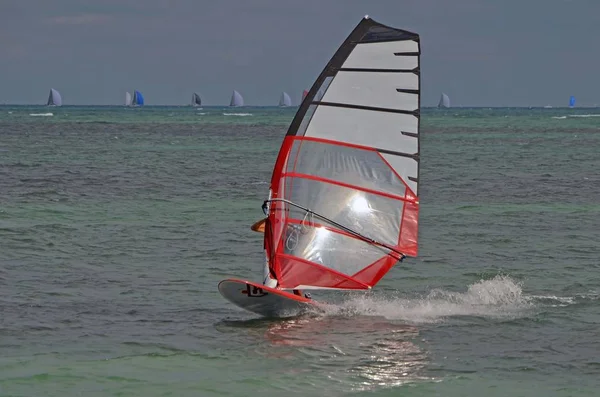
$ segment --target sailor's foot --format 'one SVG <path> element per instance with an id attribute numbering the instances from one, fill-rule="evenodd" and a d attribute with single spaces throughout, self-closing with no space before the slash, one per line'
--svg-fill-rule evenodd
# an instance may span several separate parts
<path id="1" fill-rule="evenodd" d="M 268 287 L 272 288 L 276 288 L 278 283 L 276 279 L 273 279 L 269 277 L 268 277 L 264 280 L 263 284 Z"/>

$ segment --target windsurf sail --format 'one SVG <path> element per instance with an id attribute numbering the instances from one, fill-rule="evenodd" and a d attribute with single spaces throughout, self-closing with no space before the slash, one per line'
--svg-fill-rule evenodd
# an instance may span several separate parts
<path id="1" fill-rule="evenodd" d="M 134 90 L 133 100 L 132 101 L 132 105 L 137 106 L 143 106 L 144 104 L 144 98 L 141 92 Z"/>
<path id="2" fill-rule="evenodd" d="M 49 96 L 47 102 L 47 106 L 61 106 L 62 104 L 62 98 L 59 92 L 56 90 L 52 88 L 50 91 Z"/>
<path id="3" fill-rule="evenodd" d="M 132 97 L 130 93 L 128 92 L 126 92 L 125 95 L 125 106 L 131 106 L 132 104 Z"/>
<path id="4" fill-rule="evenodd" d="M 234 89 L 230 102 L 230 106 L 233 107 L 237 107 L 244 106 L 244 102 L 243 98 L 240 93 L 235 90 Z"/>
<path id="5" fill-rule="evenodd" d="M 272 175 L 269 198 L 262 207 L 268 217 L 264 229 L 265 249 L 270 270 L 282 289 L 368 289 L 375 285 L 395 264 L 406 256 L 417 256 L 420 98 L 420 39 L 418 34 L 380 24 L 366 16 L 355 28 L 337 51 L 316 80 L 296 114 L 283 141 Z"/>
<path id="6" fill-rule="evenodd" d="M 193 93 L 191 105 L 194 106 L 201 106 L 202 104 L 201 98 L 200 97 L 197 93 Z"/>
<path id="7" fill-rule="evenodd" d="M 279 106 L 281 107 L 285 107 L 292 106 L 292 103 L 291 98 L 286 92 L 282 92 L 279 101 Z"/>
<path id="8" fill-rule="evenodd" d="M 574 96 L 570 96 L 569 101 L 569 107 L 571 107 L 571 108 L 575 106 L 575 101 L 576 101 Z"/>
<path id="9" fill-rule="evenodd" d="M 438 104 L 438 108 L 449 108 L 450 106 L 450 101 L 448 95 L 444 93 L 442 93 Z"/>

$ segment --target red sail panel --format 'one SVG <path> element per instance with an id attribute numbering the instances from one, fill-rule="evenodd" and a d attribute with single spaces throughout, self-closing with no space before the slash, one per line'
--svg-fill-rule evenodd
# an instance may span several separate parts
<path id="1" fill-rule="evenodd" d="M 348 230 L 377 241 L 407 255 L 416 255 L 418 201 L 413 193 L 391 167 L 386 163 L 375 149 L 330 141 L 288 136 L 284 141 L 271 184 L 273 192 L 269 215 L 270 231 L 265 236 L 267 250 L 280 287 L 287 288 L 306 286 L 329 288 L 364 289 L 372 287 L 389 271 L 397 261 L 398 255 L 388 249 L 371 244 Z M 284 199 L 311 210 L 322 218 L 295 206 L 276 199 Z"/>

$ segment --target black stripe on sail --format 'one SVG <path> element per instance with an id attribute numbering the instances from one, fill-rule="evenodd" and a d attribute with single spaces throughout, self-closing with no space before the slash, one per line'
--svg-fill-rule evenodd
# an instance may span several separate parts
<path id="1" fill-rule="evenodd" d="M 408 179 L 413 182 L 418 183 L 419 183 L 419 178 L 411 177 L 409 175 Z"/>
<path id="2" fill-rule="evenodd" d="M 396 52 L 395 51 L 394 56 L 417 56 L 421 54 L 418 52 Z"/>
<path id="3" fill-rule="evenodd" d="M 414 69 L 382 69 L 362 68 L 340 68 L 339 71 L 350 72 L 362 72 L 383 73 L 414 73 Z"/>
<path id="4" fill-rule="evenodd" d="M 418 95 L 419 94 L 419 90 L 417 89 L 403 89 L 400 88 L 396 89 L 397 92 L 402 93 L 414 94 Z"/>
<path id="5" fill-rule="evenodd" d="M 370 27 L 367 33 L 361 38 L 360 43 L 373 43 L 378 42 L 401 41 L 407 41 L 412 40 L 418 42 L 419 40 L 419 35 L 415 33 L 409 31 L 398 29 L 393 28 L 380 24 L 375 23 L 374 25 Z"/>
<path id="6" fill-rule="evenodd" d="M 378 151 L 378 152 L 402 157 L 411 158 L 418 162 L 420 161 L 420 157 L 419 153 L 413 153 L 413 154 L 402 152 L 385 149 L 377 148 L 374 149 Z"/>
<path id="7" fill-rule="evenodd" d="M 414 115 L 418 117 L 419 112 L 418 109 L 412 111 L 408 110 L 376 107 L 366 106 L 360 105 L 339 103 L 329 102 L 320 102 L 311 102 L 312 104 L 316 104 L 320 106 L 328 106 L 346 108 L 364 110 L 375 111 L 379 112 L 396 113 L 403 114 Z"/>
<path id="8" fill-rule="evenodd" d="M 413 133 L 402 131 L 401 130 L 401 134 L 407 136 L 415 138 L 418 138 L 419 136 L 419 134 L 417 133 Z"/>

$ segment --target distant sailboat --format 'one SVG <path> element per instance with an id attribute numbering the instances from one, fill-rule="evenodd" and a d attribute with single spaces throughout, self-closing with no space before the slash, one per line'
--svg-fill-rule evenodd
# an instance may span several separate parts
<path id="1" fill-rule="evenodd" d="M 56 90 L 52 88 L 50 91 L 49 96 L 47 102 L 47 106 L 62 106 L 62 98 L 59 92 Z"/>
<path id="2" fill-rule="evenodd" d="M 128 92 L 126 92 L 125 97 L 125 106 L 131 106 L 132 104 L 132 97 L 130 93 Z"/>
<path id="3" fill-rule="evenodd" d="M 308 90 L 304 90 L 302 96 L 302 100 L 304 100 L 304 98 L 308 95 L 309 91 Z"/>
<path id="4" fill-rule="evenodd" d="M 292 106 L 292 102 L 290 97 L 286 92 L 282 92 L 282 93 L 279 100 L 279 106 L 282 107 L 287 107 Z"/>
<path id="5" fill-rule="evenodd" d="M 143 106 L 144 104 L 144 98 L 140 91 L 134 90 L 133 99 L 131 104 L 133 105 L 131 106 Z"/>
<path id="6" fill-rule="evenodd" d="M 240 93 L 235 90 L 234 90 L 231 97 L 230 104 L 229 106 L 234 107 L 239 107 L 244 106 L 244 102 L 243 98 Z"/>
<path id="7" fill-rule="evenodd" d="M 575 104 L 576 101 L 574 96 L 570 96 L 569 101 L 569 107 L 572 108 L 576 105 Z"/>
<path id="8" fill-rule="evenodd" d="M 438 108 L 449 108 L 450 106 L 450 101 L 448 95 L 444 93 L 442 93 L 438 104 Z"/>
<path id="9" fill-rule="evenodd" d="M 193 93 L 191 104 L 191 106 L 197 107 L 202 105 L 200 96 L 196 93 Z"/>

